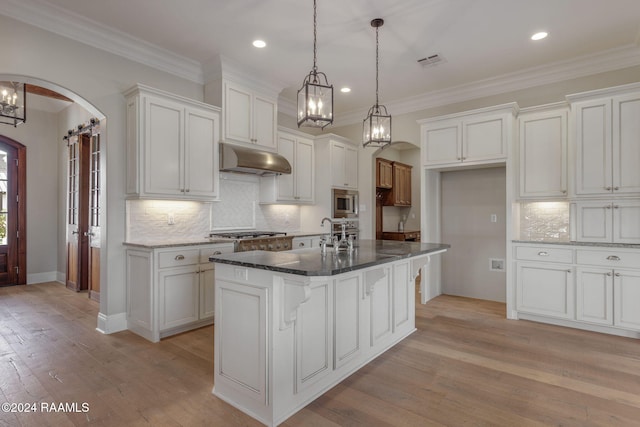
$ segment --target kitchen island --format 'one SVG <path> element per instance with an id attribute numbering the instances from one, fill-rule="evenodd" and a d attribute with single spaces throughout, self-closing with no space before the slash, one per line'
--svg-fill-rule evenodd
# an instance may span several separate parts
<path id="1" fill-rule="evenodd" d="M 359 240 L 354 251 L 334 252 L 330 247 L 324 254 L 317 248 L 278 252 L 255 251 L 211 256 L 209 260 L 216 263 L 215 276 L 214 394 L 249 415 L 269 426 L 278 425 L 345 378 L 415 331 L 415 280 L 421 268 L 427 265 L 431 256 L 446 251 L 449 245 L 444 244 Z"/>

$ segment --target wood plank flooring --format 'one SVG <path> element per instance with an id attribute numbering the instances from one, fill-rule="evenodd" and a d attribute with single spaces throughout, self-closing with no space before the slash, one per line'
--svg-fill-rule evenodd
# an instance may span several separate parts
<path id="1" fill-rule="evenodd" d="M 417 332 L 317 399 L 282 425 L 287 427 L 318 426 L 640 426 L 640 341 L 631 339 L 523 321 L 506 321 L 504 304 L 442 295 L 424 306 L 417 307 Z M 77 403 L 78 412 L 20 413 L 0 412 L 0 426 L 256 426 L 260 424 L 212 395 L 213 375 L 213 326 L 171 337 L 155 345 L 127 331 L 105 336 L 95 330 L 98 305 L 84 293 L 75 294 L 57 283 L 0 288 L 0 403 Z M 81 403 L 89 404 L 89 411 L 83 413 Z"/>

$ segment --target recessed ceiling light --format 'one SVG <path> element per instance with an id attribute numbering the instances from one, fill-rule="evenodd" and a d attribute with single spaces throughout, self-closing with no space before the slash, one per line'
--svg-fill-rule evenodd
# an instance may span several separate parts
<path id="1" fill-rule="evenodd" d="M 546 38 L 548 35 L 548 33 L 543 31 L 534 34 L 531 36 L 531 40 L 537 41 Z"/>
<path id="2" fill-rule="evenodd" d="M 351 88 L 347 87 L 343 87 L 339 90 L 344 93 L 348 93 L 351 92 Z"/>
<path id="3" fill-rule="evenodd" d="M 263 48 L 266 46 L 266 42 L 262 40 L 254 40 L 252 44 L 253 44 L 254 47 L 259 48 Z"/>

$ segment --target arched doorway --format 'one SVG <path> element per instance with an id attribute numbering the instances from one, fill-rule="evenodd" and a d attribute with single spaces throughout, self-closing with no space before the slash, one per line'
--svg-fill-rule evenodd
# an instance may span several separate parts
<path id="1" fill-rule="evenodd" d="M 13 139 L 0 135 L 0 286 L 21 285 L 26 283 L 26 165 L 26 147 Z"/>

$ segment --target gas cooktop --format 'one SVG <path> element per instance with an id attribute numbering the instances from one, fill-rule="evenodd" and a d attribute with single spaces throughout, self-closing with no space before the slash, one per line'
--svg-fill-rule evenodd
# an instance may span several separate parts
<path id="1" fill-rule="evenodd" d="M 263 231 L 249 230 L 244 230 L 240 231 L 233 231 L 218 233 L 220 232 L 214 232 L 210 233 L 210 237 L 224 238 L 237 239 L 243 239 L 260 238 L 269 237 L 286 236 L 286 232 Z"/>

